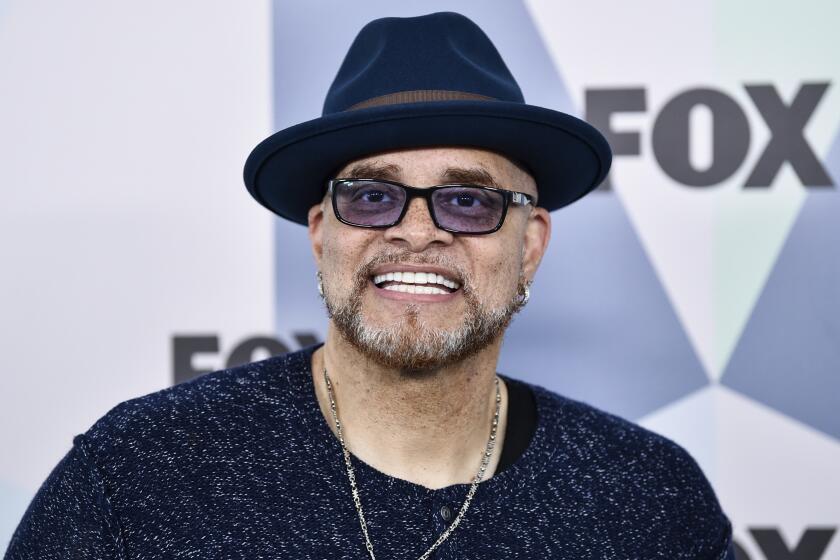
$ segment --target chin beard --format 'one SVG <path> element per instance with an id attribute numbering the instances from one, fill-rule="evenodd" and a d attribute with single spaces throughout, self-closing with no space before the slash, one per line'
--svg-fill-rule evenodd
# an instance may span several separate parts
<path id="1" fill-rule="evenodd" d="M 525 284 L 520 279 L 519 288 L 509 302 L 501 307 L 489 309 L 481 303 L 465 278 L 461 288 L 466 306 L 466 312 L 460 325 L 452 330 L 435 329 L 420 318 L 420 307 L 416 304 L 408 305 L 402 318 L 385 327 L 375 327 L 366 323 L 362 311 L 363 292 L 368 286 L 368 273 L 361 275 L 347 301 L 338 303 L 332 302 L 327 289 L 324 299 L 328 314 L 341 335 L 366 357 L 386 367 L 407 373 L 427 372 L 460 362 L 482 350 L 502 336 L 513 317 L 523 306 L 521 297 Z"/>

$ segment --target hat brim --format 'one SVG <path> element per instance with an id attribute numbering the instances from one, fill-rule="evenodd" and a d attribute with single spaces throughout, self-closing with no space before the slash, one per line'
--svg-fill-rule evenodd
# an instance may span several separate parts
<path id="1" fill-rule="evenodd" d="M 460 100 L 383 106 L 332 114 L 284 129 L 267 138 L 252 151 L 245 164 L 244 178 L 249 192 L 258 202 L 281 217 L 306 226 L 308 210 L 322 199 L 331 174 L 348 162 L 373 154 L 392 150 L 436 146 L 463 146 L 485 149 L 505 155 L 525 165 L 537 182 L 539 205 L 551 211 L 568 205 L 597 187 L 609 172 L 612 152 L 603 136 L 589 124 L 570 115 L 549 109 L 512 102 Z"/>

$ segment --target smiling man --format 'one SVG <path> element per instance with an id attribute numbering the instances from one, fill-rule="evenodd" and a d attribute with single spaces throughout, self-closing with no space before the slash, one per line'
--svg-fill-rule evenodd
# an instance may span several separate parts
<path id="1" fill-rule="evenodd" d="M 548 242 L 550 227 L 549 212 L 535 205 L 537 192 L 533 177 L 506 157 L 481 149 L 449 147 L 404 150 L 380 154 L 346 164 L 329 183 L 327 198 L 308 212 L 309 229 L 322 283 L 322 291 L 331 319 L 326 344 L 313 354 L 313 372 L 331 371 L 335 393 L 341 393 L 343 422 L 354 427 L 344 438 L 357 457 L 383 472 L 433 489 L 472 481 L 486 445 L 496 401 L 495 370 L 504 330 L 517 310 L 525 303 L 526 292 Z M 508 406 L 506 384 L 500 380 L 500 429 L 494 445 L 503 447 Z M 326 418 L 330 419 L 330 401 L 325 381 L 316 377 L 314 386 Z M 493 453 L 484 476 L 489 478 L 498 466 L 499 453 Z"/>
<path id="2" fill-rule="evenodd" d="M 525 104 L 519 88 L 491 42 L 476 25 L 459 14 L 441 13 L 415 18 L 375 20 L 358 34 L 328 93 L 322 117 L 273 134 L 253 150 L 244 169 L 248 190 L 260 203 L 282 217 L 307 226 L 318 271 L 317 285 L 330 319 L 325 344 L 224 371 L 120 404 L 79 437 L 35 497 L 12 541 L 6 558 L 415 558 L 732 559 L 731 526 L 697 463 L 678 445 L 629 422 L 496 371 L 504 332 L 514 314 L 529 302 L 531 285 L 550 238 L 550 212 L 573 202 L 595 188 L 608 172 L 611 154 L 601 134 L 570 115 Z M 553 375 L 587 375 L 583 372 L 556 371 Z"/>

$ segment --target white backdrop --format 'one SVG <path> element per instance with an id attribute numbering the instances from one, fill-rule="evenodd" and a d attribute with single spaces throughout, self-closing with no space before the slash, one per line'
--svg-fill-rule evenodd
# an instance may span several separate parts
<path id="1" fill-rule="evenodd" d="M 606 133 L 636 135 L 637 148 L 619 141 L 609 192 L 598 192 L 555 215 L 552 248 L 534 286 L 533 304 L 514 324 L 505 346 L 501 370 L 629 417 L 678 441 L 698 459 L 733 521 L 741 554 L 752 559 L 840 559 L 840 297 L 840 208 L 836 187 L 818 187 L 802 173 L 822 166 L 835 186 L 840 175 L 840 71 L 836 63 L 838 8 L 828 2 L 605 2 L 434 0 L 404 3 L 319 1 L 134 2 L 0 1 L 0 305 L 4 366 L 0 396 L 0 548 L 5 546 L 29 500 L 76 435 L 117 403 L 237 360 L 302 345 L 323 335 L 324 318 L 315 294 L 304 229 L 276 221 L 245 193 L 240 170 L 250 149 L 274 129 L 317 116 L 325 92 L 351 39 L 366 20 L 389 15 L 417 15 L 445 8 L 463 12 L 480 24 L 493 39 L 531 102 L 601 120 Z M 688 167 L 702 173 L 721 163 L 721 146 L 738 151 L 737 111 L 742 112 L 749 136 L 746 151 L 730 174 L 707 187 L 687 186 L 672 175 L 679 152 L 656 153 L 654 130 L 668 131 L 667 107 L 699 91 L 738 109 L 724 121 L 701 102 L 687 114 Z M 796 162 L 785 161 L 765 187 L 743 187 L 774 137 L 783 139 L 778 151 Z M 812 108 L 794 101 L 807 84 L 829 84 Z M 771 97 L 760 107 L 746 86 L 756 85 Z M 799 139 L 814 153 L 816 164 L 807 162 Z M 715 132 L 734 126 L 722 140 Z"/>
<path id="2" fill-rule="evenodd" d="M 119 402 L 172 384 L 171 339 L 174 333 L 217 333 L 224 348 L 243 336 L 273 331 L 271 218 L 246 196 L 240 173 L 246 155 L 271 129 L 270 11 L 267 2 L 145 1 L 141 2 L 16 0 L 0 2 L 0 257 L 0 320 L 3 366 L 0 400 L 0 549 L 4 549 L 31 496 L 72 443 L 70 439 Z M 197 366 L 222 367 L 223 361 L 210 354 L 196 358 Z"/>

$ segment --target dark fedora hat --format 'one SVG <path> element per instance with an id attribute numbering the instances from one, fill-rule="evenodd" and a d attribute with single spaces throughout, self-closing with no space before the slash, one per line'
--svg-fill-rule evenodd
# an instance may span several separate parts
<path id="1" fill-rule="evenodd" d="M 281 130 L 260 143 L 250 154 L 245 165 L 244 178 L 249 192 L 257 201 L 280 216 L 306 225 L 308 209 L 322 200 L 328 179 L 346 162 L 389 150 L 436 146 L 468 146 L 497 152 L 524 165 L 536 180 L 540 206 L 552 210 L 568 205 L 598 186 L 609 170 L 612 152 L 603 136 L 586 122 L 561 112 L 525 104 L 519 87 L 491 41 L 475 23 L 460 14 L 445 12 L 410 18 L 382 18 L 367 24 L 354 40 L 328 92 L 321 117 Z"/>

